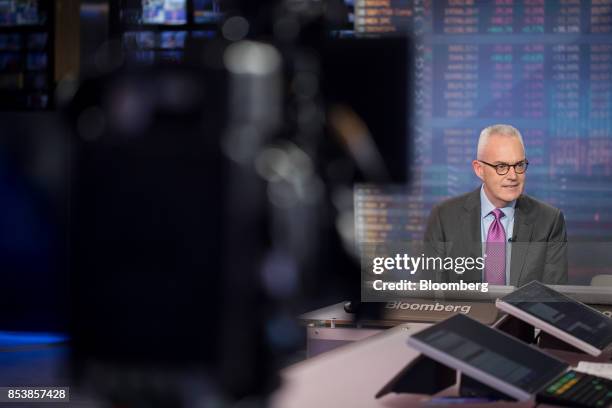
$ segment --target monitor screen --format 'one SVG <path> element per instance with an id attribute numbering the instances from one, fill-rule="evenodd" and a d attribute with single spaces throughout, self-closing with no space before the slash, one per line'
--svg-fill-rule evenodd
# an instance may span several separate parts
<path id="1" fill-rule="evenodd" d="M 26 65 L 27 70 L 34 71 L 38 71 L 47 69 L 48 58 L 46 53 L 40 52 L 32 52 L 27 54 Z"/>
<path id="2" fill-rule="evenodd" d="M 142 0 L 142 22 L 145 24 L 178 25 L 187 23 L 186 0 Z"/>
<path id="3" fill-rule="evenodd" d="M 22 58 L 21 54 L 12 52 L 0 52 L 0 72 L 13 72 L 20 71 L 22 67 Z"/>
<path id="4" fill-rule="evenodd" d="M 0 0 L 0 26 L 36 25 L 43 23 L 39 11 L 39 2 L 36 0 Z"/>
<path id="5" fill-rule="evenodd" d="M 34 89 L 38 90 L 47 89 L 48 86 L 46 73 L 35 72 L 37 73 L 27 73 L 24 77 L 25 88 L 30 89 Z"/>
<path id="6" fill-rule="evenodd" d="M 187 35 L 187 31 L 165 31 L 160 33 L 160 47 L 166 49 L 184 48 Z"/>
<path id="7" fill-rule="evenodd" d="M 49 95 L 45 93 L 34 93 L 26 95 L 26 104 L 25 102 L 26 107 L 34 109 L 42 109 L 46 108 L 49 104 Z"/>
<path id="8" fill-rule="evenodd" d="M 502 298 L 503 301 L 524 311 L 544 321 L 601 350 L 612 343 L 612 319 L 576 301 L 537 282 L 533 282 Z"/>
<path id="9" fill-rule="evenodd" d="M 217 32 L 212 30 L 197 30 L 191 32 L 191 37 L 195 39 L 211 39 L 216 37 L 217 36 Z"/>
<path id="10" fill-rule="evenodd" d="M 124 32 L 123 37 L 124 46 L 129 50 L 138 50 L 151 49 L 156 47 L 155 33 L 151 31 L 135 31 L 131 32 Z"/>
<path id="11" fill-rule="evenodd" d="M 220 0 L 194 0 L 193 4 L 194 12 L 194 22 L 197 24 L 217 23 L 223 18 L 223 14 L 220 7 Z"/>
<path id="12" fill-rule="evenodd" d="M 173 64 L 178 64 L 184 61 L 184 55 L 183 51 L 160 51 L 157 55 L 157 59 L 160 63 Z"/>
<path id="13" fill-rule="evenodd" d="M 512 385 L 530 394 L 534 394 L 563 371 L 569 365 L 525 344 L 518 340 L 463 315 L 459 314 L 428 328 L 411 337 L 445 354 L 461 361 L 495 378 Z"/>
<path id="14" fill-rule="evenodd" d="M 27 48 L 33 50 L 43 50 L 47 46 L 48 38 L 48 33 L 34 33 L 28 35 L 27 40 Z"/>
<path id="15" fill-rule="evenodd" d="M 0 34 L 0 50 L 12 50 L 16 51 L 22 49 L 21 40 L 21 35 L 16 33 L 12 33 L 10 34 Z"/>
<path id="16" fill-rule="evenodd" d="M 149 66 L 155 64 L 155 51 L 141 50 L 137 50 L 131 52 L 127 54 L 127 63 L 138 66 Z"/>

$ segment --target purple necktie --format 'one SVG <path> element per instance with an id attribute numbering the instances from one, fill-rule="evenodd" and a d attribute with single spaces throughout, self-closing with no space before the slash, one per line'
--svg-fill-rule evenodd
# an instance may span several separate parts
<path id="1" fill-rule="evenodd" d="M 491 212 L 495 218 L 489 228 L 487 237 L 486 246 L 485 271 L 485 281 L 491 284 L 498 285 L 505 285 L 506 281 L 505 277 L 506 261 L 506 233 L 500 219 L 505 216 L 502 210 L 497 208 Z"/>

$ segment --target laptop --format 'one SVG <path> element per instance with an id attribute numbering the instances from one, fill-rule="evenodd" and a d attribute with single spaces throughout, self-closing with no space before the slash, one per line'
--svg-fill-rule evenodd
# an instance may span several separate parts
<path id="1" fill-rule="evenodd" d="M 572 370 L 568 364 L 537 349 L 507 334 L 483 324 L 462 314 L 457 314 L 450 318 L 413 335 L 407 339 L 407 344 L 432 359 L 458 371 L 512 398 L 522 401 L 534 400 L 538 402 L 577 407 L 590 407 L 599 408 L 612 406 L 612 381 Z"/>
<path id="2" fill-rule="evenodd" d="M 533 281 L 496 301 L 496 306 L 501 310 L 532 325 L 537 328 L 593 356 L 605 355 L 612 352 L 612 320 L 598 311 L 563 294 L 556 291 L 537 281 Z"/>

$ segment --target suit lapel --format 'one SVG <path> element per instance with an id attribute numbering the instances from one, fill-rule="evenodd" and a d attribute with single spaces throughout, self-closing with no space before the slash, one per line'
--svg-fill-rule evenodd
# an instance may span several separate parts
<path id="1" fill-rule="evenodd" d="M 517 201 L 515 213 L 513 232 L 513 238 L 510 268 L 510 285 L 517 286 L 524 268 L 525 260 L 531 239 L 533 226 L 532 217 L 532 209 L 529 200 L 522 195 Z"/>
<path id="2" fill-rule="evenodd" d="M 479 188 L 468 196 L 464 204 L 464 208 L 466 212 L 465 216 L 463 218 L 463 228 L 465 239 L 465 243 L 463 243 L 469 247 L 469 256 L 475 258 L 482 256 L 481 220 L 480 199 L 480 188 Z"/>

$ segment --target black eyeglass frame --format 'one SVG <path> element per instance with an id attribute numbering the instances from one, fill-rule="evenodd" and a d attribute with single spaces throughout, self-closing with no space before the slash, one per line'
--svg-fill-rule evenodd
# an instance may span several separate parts
<path id="1" fill-rule="evenodd" d="M 495 168 L 496 173 L 499 175 L 505 175 L 509 172 L 511 167 L 514 168 L 515 173 L 517 174 L 521 174 L 525 173 L 528 167 L 529 163 L 528 159 L 524 159 L 514 164 L 502 163 L 497 164 L 493 164 L 480 160 L 478 160 L 478 161 L 491 167 Z M 522 165 L 520 164 L 524 164 L 524 170 L 520 171 L 517 170 L 517 166 Z M 507 166 L 507 168 L 505 172 L 500 172 L 500 167 L 498 166 Z"/>

